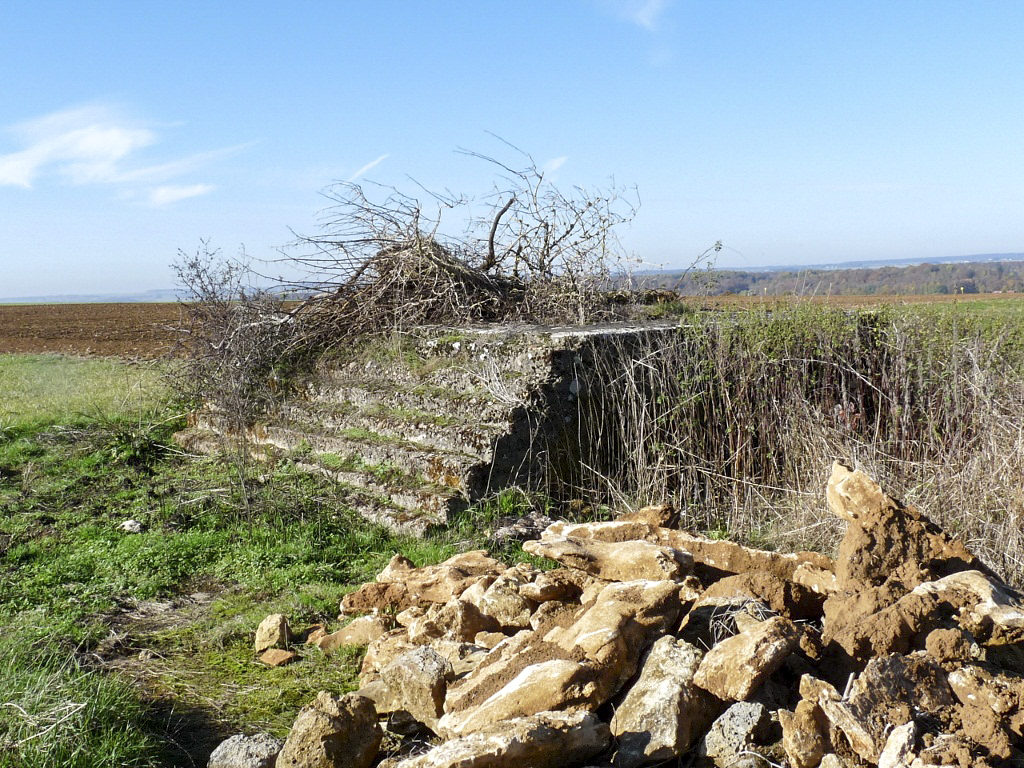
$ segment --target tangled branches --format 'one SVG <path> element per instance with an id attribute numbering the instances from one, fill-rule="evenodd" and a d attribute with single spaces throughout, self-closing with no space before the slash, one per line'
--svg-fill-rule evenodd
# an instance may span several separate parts
<path id="1" fill-rule="evenodd" d="M 324 193 L 332 204 L 323 214 L 320 234 L 298 237 L 292 252 L 283 259 L 291 269 L 300 268 L 303 277 L 289 287 L 315 292 L 302 311 L 312 312 L 342 335 L 393 330 L 424 324 L 461 324 L 485 321 L 590 322 L 610 313 L 613 306 L 599 299 L 627 264 L 614 228 L 631 220 L 638 204 L 625 198 L 626 189 L 592 190 L 576 189 L 568 195 L 553 185 L 528 154 L 526 167 L 520 171 L 477 153 L 463 152 L 500 168 L 499 180 L 484 201 L 485 214 L 473 216 L 469 198 L 429 194 L 429 207 L 418 199 L 389 188 L 377 187 L 385 193 L 382 200 L 374 200 L 358 183 L 337 183 Z M 443 231 L 449 218 L 463 229 L 455 235 Z"/>

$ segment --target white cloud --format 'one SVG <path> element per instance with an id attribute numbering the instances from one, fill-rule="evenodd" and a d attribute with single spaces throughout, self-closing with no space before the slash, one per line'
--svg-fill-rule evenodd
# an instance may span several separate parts
<path id="1" fill-rule="evenodd" d="M 150 204 L 157 207 L 167 205 L 188 198 L 204 195 L 214 191 L 215 186 L 207 184 L 195 184 L 183 186 L 159 186 L 149 191 L 148 199 Z"/>
<path id="2" fill-rule="evenodd" d="M 350 183 L 354 182 L 374 168 L 389 157 L 389 154 L 384 154 L 363 166 L 349 177 L 346 181 Z"/>
<path id="3" fill-rule="evenodd" d="M 131 198 L 143 194 L 153 205 L 162 205 L 212 191 L 214 187 L 208 184 L 167 185 L 149 189 L 132 189 L 134 185 L 168 182 L 197 170 L 216 160 L 239 151 L 251 145 L 243 144 L 158 163 L 139 163 L 139 152 L 159 142 L 159 136 L 155 131 L 123 116 L 109 106 L 91 105 L 57 112 L 11 126 L 7 130 L 22 146 L 21 150 L 0 156 L 0 186 L 14 186 L 31 189 L 37 184 L 51 178 L 76 186 L 103 184 L 127 187 L 124 196 Z"/>
<path id="4" fill-rule="evenodd" d="M 0 184 L 30 188 L 41 174 L 51 170 L 72 184 L 102 183 L 116 181 L 119 173 L 119 164 L 136 151 L 155 143 L 156 135 L 149 129 L 131 126 L 119 120 L 107 109 L 100 107 L 83 107 L 55 113 L 13 126 L 10 130 L 26 147 L 20 151 L 0 156 Z"/>
<path id="5" fill-rule="evenodd" d="M 547 161 L 543 165 L 543 170 L 547 173 L 553 173 L 562 167 L 569 158 L 566 156 L 560 156 Z"/>
<path id="6" fill-rule="evenodd" d="M 636 25 L 654 32 L 659 26 L 660 19 L 672 0 L 603 0 L 603 5 L 614 14 Z"/>
<path id="7" fill-rule="evenodd" d="M 668 6 L 668 0 L 644 0 L 641 2 L 631 2 L 627 14 L 631 21 L 636 24 L 649 30 L 653 30 L 657 28 L 659 18 Z"/>

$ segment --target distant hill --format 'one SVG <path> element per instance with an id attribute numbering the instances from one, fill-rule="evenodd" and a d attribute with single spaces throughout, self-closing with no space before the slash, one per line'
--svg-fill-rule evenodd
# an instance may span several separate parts
<path id="1" fill-rule="evenodd" d="M 1024 254 L 994 254 L 966 257 L 950 257 L 931 260 L 902 260 L 890 262 L 849 262 L 845 264 L 764 268 L 753 270 L 722 268 L 644 274 L 639 280 L 642 286 L 673 289 L 684 295 L 735 295 L 802 296 L 970 294 L 1024 292 Z"/>
<path id="2" fill-rule="evenodd" d="M 0 303 L 131 303 L 154 302 L 176 302 L 180 292 L 175 289 L 153 289 L 137 293 L 74 294 L 70 294 L 0 298 Z"/>

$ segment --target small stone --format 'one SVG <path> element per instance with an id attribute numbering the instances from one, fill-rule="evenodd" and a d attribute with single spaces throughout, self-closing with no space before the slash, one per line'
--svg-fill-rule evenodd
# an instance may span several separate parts
<path id="1" fill-rule="evenodd" d="M 752 702 L 737 702 L 728 708 L 711 726 L 705 735 L 701 752 L 709 758 L 721 758 L 734 756 L 764 742 L 770 736 L 771 722 L 770 714 L 763 704 Z"/>
<path id="2" fill-rule="evenodd" d="M 250 736 L 239 734 L 231 737 L 221 743 L 210 756 L 207 768 L 274 768 L 277 756 L 283 746 L 283 742 L 265 733 Z"/>
<path id="3" fill-rule="evenodd" d="M 274 648 L 270 648 L 259 656 L 259 660 L 268 666 L 273 667 L 283 666 L 297 659 L 299 655 L 294 652 L 282 649 Z"/>
<path id="4" fill-rule="evenodd" d="M 286 646 L 290 636 L 288 621 L 284 614 L 270 614 L 261 622 L 256 631 L 254 643 L 255 652 L 259 653 L 269 648 L 277 646 Z"/>
<path id="5" fill-rule="evenodd" d="M 118 527 L 118 529 L 125 533 L 134 534 L 141 534 L 144 530 L 144 525 L 139 521 L 134 519 L 130 519 L 122 522 Z"/>

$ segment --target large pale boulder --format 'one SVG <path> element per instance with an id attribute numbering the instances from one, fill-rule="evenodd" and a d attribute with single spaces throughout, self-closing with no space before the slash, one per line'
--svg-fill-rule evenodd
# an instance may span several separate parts
<path id="1" fill-rule="evenodd" d="M 552 559 L 566 566 L 578 569 L 597 577 L 614 581 L 653 580 L 681 580 L 692 570 L 692 558 L 685 551 L 640 540 L 611 542 L 565 537 L 554 538 L 546 536 L 540 540 L 528 542 L 522 546 L 524 550 L 536 556 Z"/>
<path id="2" fill-rule="evenodd" d="M 718 702 L 695 684 L 693 679 L 703 654 L 697 647 L 669 636 L 663 636 L 653 644 L 643 660 L 639 677 L 616 708 L 611 723 L 611 730 L 618 747 L 613 763 L 620 768 L 632 768 L 649 763 L 670 760 L 684 755 L 701 735 L 718 710 Z"/>
<path id="3" fill-rule="evenodd" d="M 369 768 L 375 761 L 383 734 L 377 721 L 377 714 L 370 700 L 351 694 L 339 697 L 322 690 L 313 702 L 300 711 L 278 756 L 275 768 Z"/>
<path id="4" fill-rule="evenodd" d="M 334 633 L 324 634 L 312 641 L 318 648 L 326 654 L 330 654 L 342 647 L 361 646 L 368 645 L 390 630 L 387 622 L 379 616 L 363 616 L 357 618 Z"/>
<path id="5" fill-rule="evenodd" d="M 284 743 L 264 732 L 253 736 L 238 734 L 220 743 L 210 756 L 207 768 L 274 768 L 277 757 Z"/>
<path id="6" fill-rule="evenodd" d="M 567 659 L 552 659 L 527 666 L 515 677 L 488 698 L 476 706 L 460 711 L 447 713 L 439 721 L 437 732 L 445 738 L 453 738 L 477 732 L 502 721 L 529 716 L 549 710 L 592 709 L 600 703 L 597 697 L 599 691 L 593 666 Z"/>
<path id="7" fill-rule="evenodd" d="M 718 643 L 705 655 L 695 676 L 695 683 L 723 700 L 739 701 L 746 700 L 761 684 L 767 677 L 777 670 L 799 642 L 799 631 L 792 621 L 779 615 L 765 621 L 754 623 L 744 631 Z"/>
<path id="8" fill-rule="evenodd" d="M 560 768 L 566 765 L 578 765 L 605 750 L 609 742 L 608 727 L 591 712 L 579 711 L 575 712 L 541 712 L 530 716 L 497 722 L 468 735 L 445 742 L 423 754 L 397 763 L 395 768 Z"/>
<path id="9" fill-rule="evenodd" d="M 382 670 L 381 679 L 401 703 L 401 707 L 417 721 L 436 731 L 438 720 L 442 716 L 447 684 L 452 675 L 452 665 L 434 649 L 427 646 L 422 646 L 403 654 Z"/>

